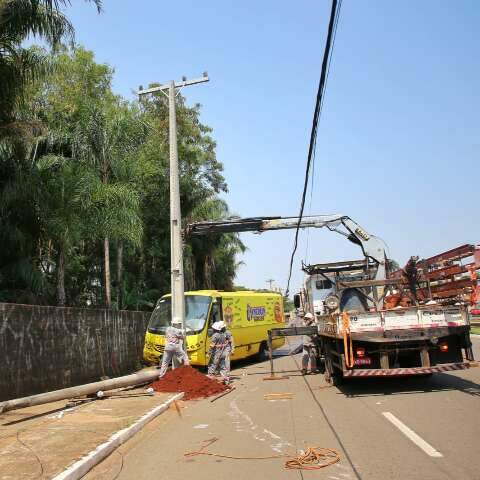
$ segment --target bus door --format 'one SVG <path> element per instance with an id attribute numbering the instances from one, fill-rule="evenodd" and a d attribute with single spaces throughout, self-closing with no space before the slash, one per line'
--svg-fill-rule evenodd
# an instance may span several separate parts
<path id="1" fill-rule="evenodd" d="M 205 356 L 208 351 L 210 347 L 210 339 L 214 332 L 212 326 L 215 322 L 223 320 L 222 307 L 222 297 L 218 297 L 214 299 L 211 307 L 210 312 L 207 331 L 207 338 L 205 344 Z"/>

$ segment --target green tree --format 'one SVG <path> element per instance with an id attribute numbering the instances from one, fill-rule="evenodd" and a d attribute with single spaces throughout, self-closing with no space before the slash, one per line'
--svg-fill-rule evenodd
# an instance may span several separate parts
<path id="1" fill-rule="evenodd" d="M 142 225 L 139 213 L 139 197 L 135 187 L 129 184 L 125 169 L 129 167 L 126 161 L 142 140 L 142 126 L 127 105 L 116 102 L 112 104 L 94 104 L 87 107 L 74 135 L 74 153 L 94 168 L 100 181 L 93 193 L 94 214 L 92 218 L 92 234 L 102 236 L 104 248 L 104 276 L 105 306 L 111 307 L 110 241 L 110 240 L 129 241 L 138 246 L 142 235 Z"/>
<path id="2" fill-rule="evenodd" d="M 80 47 L 70 50 L 58 46 L 48 59 L 51 69 L 45 78 L 40 78 L 23 89 L 23 101 L 14 107 L 16 119 L 25 119 L 30 127 L 19 137 L 10 136 L 8 141 L 0 141 L 0 293 L 0 300 L 77 305 L 115 305 L 121 308 L 150 308 L 160 295 L 170 290 L 170 272 L 168 106 L 163 96 L 154 96 L 138 104 L 128 102 L 113 94 L 111 87 L 113 68 L 96 62 L 93 53 Z M 200 105 L 188 106 L 180 95 L 177 109 L 183 222 L 229 217 L 228 207 L 217 195 L 227 190 L 222 164 L 217 160 L 211 130 L 200 122 Z M 185 259 L 188 288 L 231 288 L 238 264 L 237 257 L 245 248 L 236 235 L 187 240 Z"/>
<path id="3" fill-rule="evenodd" d="M 11 131 L 15 124 L 15 115 L 19 102 L 23 100 L 23 94 L 27 86 L 34 80 L 48 71 L 50 66 L 47 55 L 34 48 L 22 48 L 22 42 L 31 36 L 41 39 L 50 47 L 57 47 L 63 41 L 73 41 L 74 35 L 74 29 L 71 23 L 60 8 L 69 4 L 69 0 L 0 0 L 0 131 Z M 101 0 L 91 0 L 100 12 Z"/>
<path id="4" fill-rule="evenodd" d="M 45 266 L 40 259 L 43 251 L 40 240 L 42 232 L 39 216 L 42 189 L 40 176 L 35 164 L 39 145 L 36 139 L 44 128 L 31 114 L 31 85 L 53 70 L 50 59 L 44 50 L 34 47 L 25 49 L 22 45 L 27 38 L 32 36 L 42 40 L 48 47 L 57 48 L 63 41 L 72 42 L 74 35 L 74 28 L 60 8 L 68 4 L 68 0 L 0 0 L 0 240 L 2 244 L 0 255 L 0 299 L 12 301 L 39 302 L 48 301 L 50 293 Z M 101 1 L 93 0 L 99 10 Z"/>
<path id="5" fill-rule="evenodd" d="M 42 189 L 41 202 L 42 208 L 40 212 L 42 224 L 45 234 L 45 240 L 52 242 L 53 249 L 56 253 L 56 257 L 53 263 L 49 257 L 45 257 L 41 260 L 50 267 L 54 266 L 56 274 L 56 295 L 57 305 L 62 306 L 66 305 L 65 280 L 65 273 L 67 257 L 71 255 L 75 245 L 79 243 L 86 233 L 83 221 L 84 216 L 88 215 L 91 202 L 90 185 L 95 178 L 83 165 L 73 162 L 66 158 L 52 155 L 45 155 L 38 161 L 37 166 L 40 174 Z"/>

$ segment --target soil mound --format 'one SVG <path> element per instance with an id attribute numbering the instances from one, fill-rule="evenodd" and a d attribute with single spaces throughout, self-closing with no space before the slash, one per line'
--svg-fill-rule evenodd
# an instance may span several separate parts
<path id="1" fill-rule="evenodd" d="M 222 393 L 229 388 L 215 380 L 208 377 L 190 366 L 181 366 L 173 370 L 168 371 L 165 376 L 152 384 L 152 388 L 158 392 L 185 392 L 184 400 L 188 400 L 206 397 Z"/>

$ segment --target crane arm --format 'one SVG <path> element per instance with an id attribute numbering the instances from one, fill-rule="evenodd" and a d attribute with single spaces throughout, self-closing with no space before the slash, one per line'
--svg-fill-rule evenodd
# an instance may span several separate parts
<path id="1" fill-rule="evenodd" d="M 378 265 L 375 280 L 383 280 L 386 276 L 386 260 L 384 243 L 379 238 L 368 233 L 358 224 L 347 215 L 332 215 L 306 216 L 301 218 L 297 217 L 266 217 L 238 218 L 221 221 L 192 223 L 188 225 L 186 229 L 187 235 L 196 236 L 215 234 L 247 232 L 249 231 L 261 233 L 265 231 L 301 228 L 326 228 L 344 236 L 349 240 L 361 247 L 365 257 L 371 259 Z"/>

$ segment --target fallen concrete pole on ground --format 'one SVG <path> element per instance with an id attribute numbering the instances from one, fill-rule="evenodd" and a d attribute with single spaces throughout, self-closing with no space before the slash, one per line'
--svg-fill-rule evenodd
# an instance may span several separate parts
<path id="1" fill-rule="evenodd" d="M 8 411 L 52 402 L 95 393 L 102 391 L 148 383 L 158 379 L 159 375 L 159 370 L 155 369 L 115 378 L 111 379 L 53 391 L 21 398 L 9 400 L 0 403 L 0 413 Z"/>

